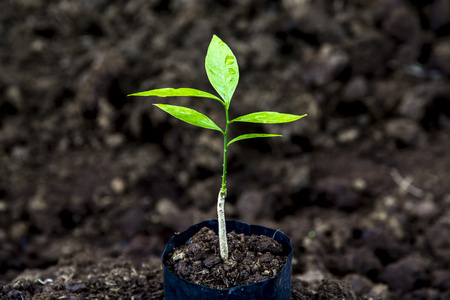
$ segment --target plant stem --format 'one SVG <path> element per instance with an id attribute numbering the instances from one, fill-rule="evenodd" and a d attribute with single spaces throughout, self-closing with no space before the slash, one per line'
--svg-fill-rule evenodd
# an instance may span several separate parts
<path id="1" fill-rule="evenodd" d="M 218 216 L 218 229 L 219 243 L 220 255 L 223 261 L 226 261 L 228 258 L 228 248 L 226 232 L 226 226 L 224 210 L 224 206 L 226 194 L 226 192 L 221 189 L 218 196 L 217 210 Z"/>
<path id="2" fill-rule="evenodd" d="M 224 207 L 227 191 L 226 186 L 227 164 L 227 145 L 229 124 L 228 107 L 229 106 L 225 105 L 226 123 L 224 134 L 223 132 L 224 140 L 223 167 L 222 184 L 218 197 L 217 207 L 218 221 L 218 230 L 219 242 L 220 256 L 225 262 L 228 258 L 228 250 L 225 215 Z"/>
<path id="3" fill-rule="evenodd" d="M 224 138 L 224 142 L 223 161 L 223 168 L 222 183 L 221 190 L 225 191 L 226 194 L 226 185 L 227 165 L 227 151 L 228 145 L 227 147 L 228 140 L 229 120 L 228 111 L 227 107 L 225 107 L 226 121 L 226 125 L 225 130 L 223 134 Z"/>

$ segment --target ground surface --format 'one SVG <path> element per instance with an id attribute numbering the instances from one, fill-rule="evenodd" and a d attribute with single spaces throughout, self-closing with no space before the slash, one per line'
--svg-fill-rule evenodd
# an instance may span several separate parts
<path id="1" fill-rule="evenodd" d="M 227 217 L 282 230 L 291 237 L 294 246 L 293 289 L 294 299 L 350 299 L 363 296 L 385 299 L 450 299 L 450 77 L 450 6 L 446 0 L 388 0 L 172 1 L 154 0 L 113 1 L 103 0 L 54 1 L 6 0 L 0 2 L 0 268 L 0 299 L 59 299 L 157 299 L 163 297 L 159 257 L 172 234 L 205 219 L 215 218 L 215 201 L 220 185 L 222 140 L 214 132 L 183 124 L 151 107 L 159 99 L 125 98 L 128 93 L 161 87 L 192 87 L 212 92 L 203 69 L 205 52 L 213 34 L 217 34 L 235 51 L 240 68 L 240 81 L 230 113 L 235 116 L 265 109 L 309 115 L 294 124 L 234 128 L 236 134 L 254 132 L 282 133 L 284 138 L 241 142 L 230 148 Z M 166 99 L 162 102 L 191 106 L 222 124 L 221 106 L 206 99 Z"/>

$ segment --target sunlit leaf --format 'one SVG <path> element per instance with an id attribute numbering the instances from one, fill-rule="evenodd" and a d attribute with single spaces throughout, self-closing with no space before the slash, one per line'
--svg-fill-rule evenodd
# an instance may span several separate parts
<path id="1" fill-rule="evenodd" d="M 257 112 L 241 116 L 234 119 L 229 122 L 247 122 L 252 123 L 273 124 L 286 123 L 295 121 L 302 118 L 306 116 L 306 114 L 302 115 L 296 115 L 283 113 L 263 111 L 264 112 Z"/>
<path id="2" fill-rule="evenodd" d="M 205 66 L 208 78 L 211 84 L 217 92 L 227 104 L 228 107 L 239 80 L 239 70 L 237 61 L 235 56 L 229 47 L 218 37 L 214 35 L 210 43 L 205 60 Z"/>
<path id="3" fill-rule="evenodd" d="M 156 89 L 135 93 L 127 95 L 130 96 L 147 96 L 170 97 L 183 96 L 190 97 L 197 97 L 208 98 L 220 101 L 222 103 L 224 102 L 218 97 L 209 93 L 195 89 L 189 88 L 159 88 L 161 89 Z"/>
<path id="4" fill-rule="evenodd" d="M 162 104 L 153 104 L 174 117 L 179 119 L 185 122 L 196 126 L 205 128 L 219 131 L 223 133 L 222 129 L 219 128 L 213 121 L 203 114 L 196 111 L 192 109 L 185 107 L 172 105 Z"/>
<path id="5" fill-rule="evenodd" d="M 245 135 L 241 135 L 231 140 L 227 145 L 228 146 L 233 143 L 238 141 L 243 140 L 257 138 L 274 137 L 280 137 L 283 135 L 275 134 L 243 134 Z"/>

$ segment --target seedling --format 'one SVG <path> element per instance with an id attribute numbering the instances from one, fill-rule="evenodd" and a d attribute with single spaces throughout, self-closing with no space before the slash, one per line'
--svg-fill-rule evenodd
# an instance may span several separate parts
<path id="1" fill-rule="evenodd" d="M 220 253 L 222 260 L 228 260 L 228 248 L 226 234 L 224 207 L 225 200 L 227 193 L 226 185 L 227 167 L 227 155 L 228 147 L 235 142 L 247 139 L 269 137 L 279 137 L 279 134 L 274 134 L 252 133 L 240 135 L 229 141 L 229 128 L 232 123 L 237 122 L 242 122 L 268 124 L 275 124 L 293 122 L 307 115 L 297 115 L 268 111 L 262 111 L 240 116 L 231 120 L 229 118 L 229 111 L 231 100 L 239 80 L 239 72 L 237 60 L 230 48 L 218 37 L 214 35 L 210 43 L 205 60 L 205 66 L 207 75 L 210 82 L 220 97 L 214 95 L 200 90 L 189 88 L 163 88 L 130 94 L 127 96 L 153 96 L 164 97 L 189 96 L 213 99 L 221 103 L 225 111 L 225 128 L 223 129 L 217 125 L 209 118 L 205 115 L 197 111 L 190 108 L 180 106 L 164 104 L 153 104 L 157 107 L 176 118 L 193 125 L 204 128 L 219 131 L 223 136 L 224 141 L 223 146 L 223 167 L 222 184 L 218 196 L 217 208 L 218 220 L 218 230 Z"/>

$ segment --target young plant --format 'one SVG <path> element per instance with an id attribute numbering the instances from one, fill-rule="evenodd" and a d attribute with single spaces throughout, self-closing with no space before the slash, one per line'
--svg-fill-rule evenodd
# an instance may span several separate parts
<path id="1" fill-rule="evenodd" d="M 217 208 L 218 220 L 218 230 L 220 253 L 222 260 L 228 260 L 228 248 L 226 234 L 224 207 L 225 200 L 227 193 L 226 185 L 227 167 L 227 155 L 228 147 L 235 142 L 247 139 L 267 137 L 276 137 L 282 135 L 274 134 L 252 133 L 240 135 L 229 141 L 229 128 L 231 123 L 238 122 L 243 122 L 269 124 L 275 124 L 291 122 L 299 119 L 307 115 L 297 115 L 267 111 L 256 112 L 238 117 L 231 120 L 229 118 L 229 111 L 231 100 L 239 80 L 239 72 L 237 60 L 230 48 L 218 37 L 214 35 L 208 48 L 205 60 L 205 66 L 207 75 L 210 82 L 220 97 L 214 95 L 200 90 L 189 88 L 163 88 L 130 94 L 127 96 L 155 96 L 162 97 L 189 96 L 213 99 L 221 103 L 224 108 L 226 121 L 224 129 L 215 124 L 212 120 L 205 115 L 194 110 L 186 107 L 164 104 L 153 104 L 157 107 L 176 118 L 193 125 L 208 129 L 219 131 L 223 136 L 224 141 L 223 146 L 223 167 L 222 184 L 218 196 Z"/>

